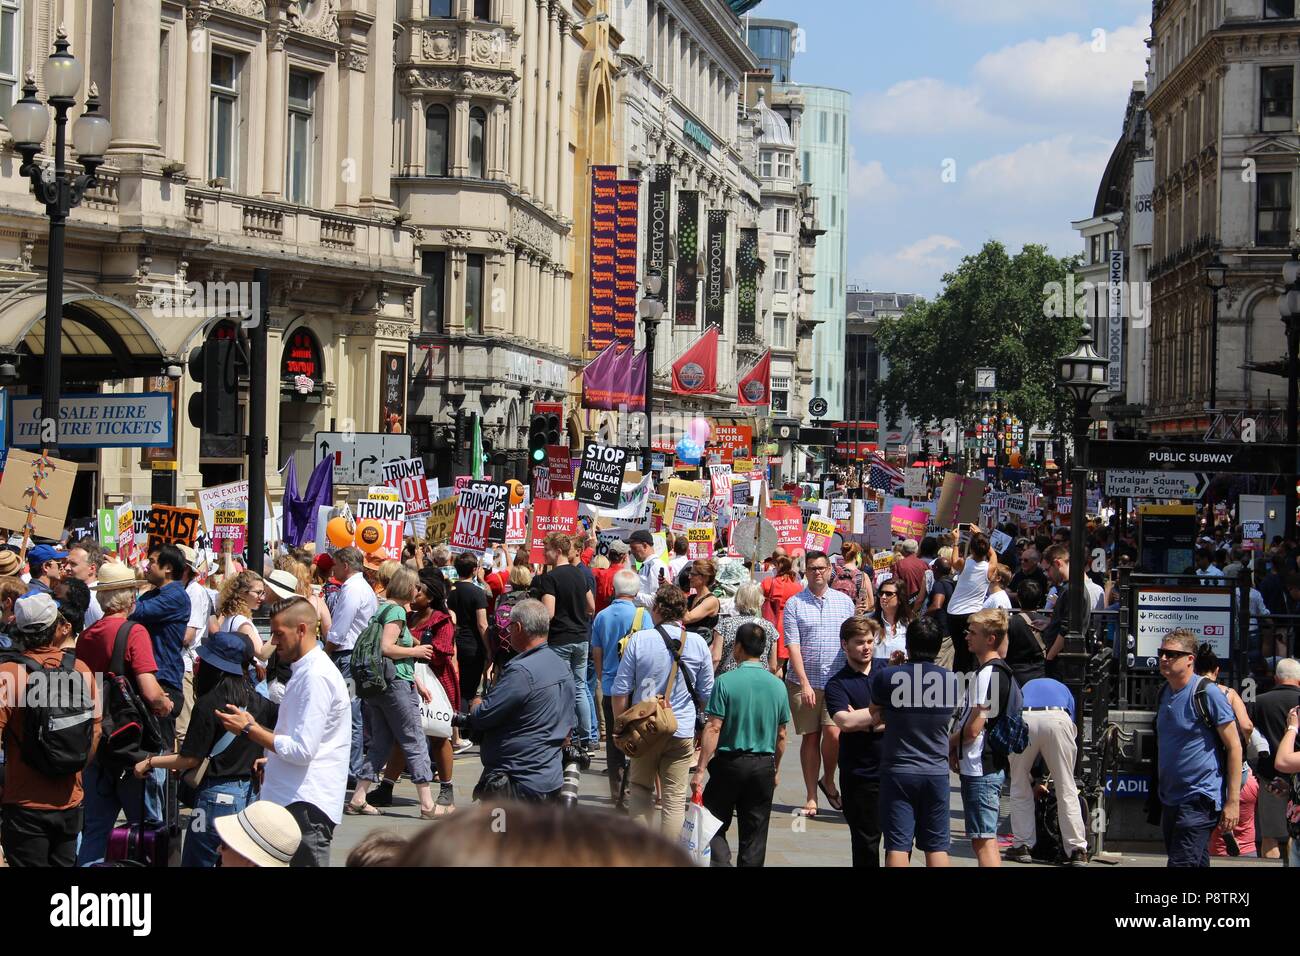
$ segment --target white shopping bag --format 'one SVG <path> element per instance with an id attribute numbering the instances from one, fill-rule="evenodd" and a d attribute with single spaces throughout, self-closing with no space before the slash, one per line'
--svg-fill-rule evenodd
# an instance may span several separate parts
<path id="1" fill-rule="evenodd" d="M 679 842 L 696 865 L 708 867 L 711 862 L 710 841 L 721 827 L 723 823 L 710 813 L 703 805 L 701 796 L 696 795 L 686 807 L 684 820 Z"/>
<path id="2" fill-rule="evenodd" d="M 427 664 L 418 660 L 415 665 L 415 679 L 431 694 L 432 700 L 426 703 L 421 697 L 419 705 L 422 727 L 426 736 L 446 739 L 451 737 L 452 733 L 451 723 L 452 709 L 445 691 Z"/>

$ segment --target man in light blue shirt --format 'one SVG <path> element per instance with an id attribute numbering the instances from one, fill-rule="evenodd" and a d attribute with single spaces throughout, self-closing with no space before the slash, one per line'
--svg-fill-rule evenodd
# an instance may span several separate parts
<path id="1" fill-rule="evenodd" d="M 631 760 L 628 771 L 630 815 L 676 841 L 683 823 L 690 768 L 694 761 L 697 712 L 701 714 L 712 692 L 714 681 L 710 648 L 699 635 L 684 631 L 681 621 L 686 609 L 686 595 L 674 585 L 664 584 L 655 593 L 652 615 L 656 627 L 633 634 L 625 647 L 612 687 L 612 713 L 620 714 L 633 704 L 667 693 L 678 726 L 673 736 L 656 742 Z M 654 810 L 655 777 L 660 779 L 662 812 Z M 668 683 L 675 655 L 681 660 L 669 690 Z"/>
<path id="2" fill-rule="evenodd" d="M 615 573 L 612 581 L 614 600 L 594 617 L 591 630 L 591 650 L 593 663 L 600 680 L 602 695 L 601 703 L 606 731 L 607 770 L 612 801 L 620 802 L 623 776 L 626 768 L 626 757 L 614 743 L 613 685 L 620 665 L 619 642 L 635 629 L 639 631 L 650 625 L 652 620 L 647 610 L 636 606 L 635 600 L 641 585 L 640 577 L 636 572 L 626 568 Z"/>

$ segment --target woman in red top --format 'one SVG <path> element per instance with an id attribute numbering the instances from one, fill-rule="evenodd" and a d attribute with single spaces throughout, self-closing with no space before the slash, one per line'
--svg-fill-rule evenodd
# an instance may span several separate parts
<path id="1" fill-rule="evenodd" d="M 445 693 L 453 711 L 458 711 L 460 706 L 459 681 L 454 637 L 455 624 L 446 602 L 446 592 L 435 578 L 430 577 L 418 583 L 412 603 L 412 622 L 409 626 L 413 637 L 419 642 L 432 645 L 434 653 L 428 664 Z M 428 741 L 431 760 L 437 771 L 441 787 L 435 806 L 435 815 L 444 815 L 454 811 L 454 799 L 452 781 L 454 764 L 451 739 L 430 737 Z"/>
<path id="2" fill-rule="evenodd" d="M 788 555 L 780 554 L 771 561 L 776 575 L 763 581 L 761 586 L 764 597 L 762 616 L 776 627 L 778 634 L 778 658 L 783 662 L 787 660 L 789 655 L 784 643 L 783 626 L 783 611 L 787 600 L 803 588 L 795 573 L 792 560 Z"/>

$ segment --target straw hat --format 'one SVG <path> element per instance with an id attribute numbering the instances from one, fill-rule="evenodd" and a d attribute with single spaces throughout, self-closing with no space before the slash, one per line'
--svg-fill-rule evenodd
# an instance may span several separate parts
<path id="1" fill-rule="evenodd" d="M 0 550 L 0 575 L 13 575 L 17 574 L 20 568 L 20 563 L 18 555 L 11 550 L 5 548 Z"/>
<path id="2" fill-rule="evenodd" d="M 275 569 L 263 579 L 266 586 L 278 597 L 283 600 L 298 596 L 297 590 L 299 583 L 297 577 L 287 570 Z"/>
<path id="3" fill-rule="evenodd" d="M 250 804 L 236 815 L 219 817 L 213 823 L 221 840 L 235 852 L 256 865 L 266 867 L 287 867 L 301 842 L 301 830 L 289 811 L 280 805 L 262 799 Z"/>
<path id="4" fill-rule="evenodd" d="M 144 583 L 138 580 L 133 570 L 120 562 L 112 561 L 106 561 L 98 571 L 96 583 L 90 587 L 97 592 L 101 592 L 131 588 L 139 589 Z"/>

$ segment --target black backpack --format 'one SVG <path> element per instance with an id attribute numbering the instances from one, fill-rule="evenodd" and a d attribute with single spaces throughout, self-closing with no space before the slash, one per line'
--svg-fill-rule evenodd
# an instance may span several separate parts
<path id="1" fill-rule="evenodd" d="M 133 764 L 148 756 L 160 753 L 163 749 L 163 736 L 156 718 L 139 695 L 133 682 L 126 674 L 125 653 L 129 631 L 137 624 L 125 620 L 116 634 L 112 658 L 104 681 L 105 695 L 99 758 L 114 771 Z"/>
<path id="2" fill-rule="evenodd" d="M 0 655 L 0 661 L 22 664 L 28 675 L 22 700 L 24 717 L 21 751 L 24 761 L 37 772 L 52 777 L 65 777 L 82 771 L 91 758 L 95 724 L 95 704 L 90 686 L 76 668 L 75 652 L 65 649 L 57 667 L 47 668 L 27 655 L 12 651 Z M 41 675 L 34 687 L 32 675 Z"/>

